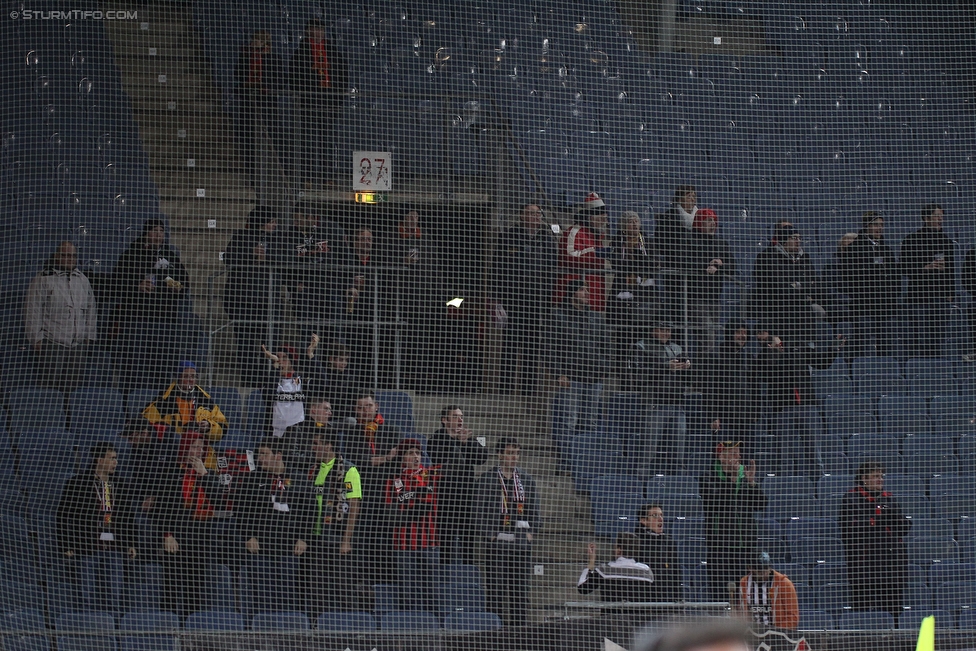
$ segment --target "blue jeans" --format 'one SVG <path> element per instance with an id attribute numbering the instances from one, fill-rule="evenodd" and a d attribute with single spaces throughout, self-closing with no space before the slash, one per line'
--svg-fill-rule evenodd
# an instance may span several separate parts
<path id="1" fill-rule="evenodd" d="M 667 473 L 676 473 L 682 464 L 685 457 L 686 429 L 686 419 L 683 409 L 676 405 L 651 405 L 648 414 L 649 436 L 647 452 L 647 462 L 653 471 L 663 471 Z"/>
<path id="2" fill-rule="evenodd" d="M 603 382 L 585 383 L 572 381 L 569 389 L 561 389 L 557 392 L 553 405 L 553 429 L 555 441 L 560 451 L 563 461 L 569 460 L 569 448 L 577 432 L 594 431 L 599 417 L 600 403 L 603 387 Z"/>

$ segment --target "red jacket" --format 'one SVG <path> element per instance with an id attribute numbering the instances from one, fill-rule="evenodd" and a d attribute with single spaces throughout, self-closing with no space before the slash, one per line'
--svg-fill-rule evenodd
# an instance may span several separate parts
<path id="1" fill-rule="evenodd" d="M 554 294 L 554 303 L 561 303 L 565 297 L 566 287 L 571 282 L 580 278 L 578 270 L 603 269 L 605 265 L 604 259 L 598 257 L 596 252 L 603 244 L 589 227 L 576 224 L 563 235 L 559 245 L 558 264 L 562 272 L 556 283 Z M 605 311 L 606 304 L 604 274 L 591 274 L 584 277 L 589 291 L 589 302 L 591 310 L 601 312 Z"/>
<path id="2" fill-rule="evenodd" d="M 385 500 L 391 507 L 394 529 L 394 546 L 395 550 L 415 551 L 439 546 L 436 529 L 437 500 L 436 491 L 436 476 L 432 470 L 421 466 L 415 470 L 402 469 L 401 473 L 387 481 Z"/>

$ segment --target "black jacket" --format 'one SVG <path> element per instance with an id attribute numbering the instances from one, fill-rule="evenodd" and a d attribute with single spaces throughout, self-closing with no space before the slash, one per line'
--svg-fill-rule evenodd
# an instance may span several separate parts
<path id="1" fill-rule="evenodd" d="M 809 318 L 811 302 L 815 302 L 819 291 L 817 274 L 807 254 L 790 255 L 779 245 L 769 245 L 758 254 L 754 266 L 755 299 L 762 325 L 771 326 L 775 328 L 788 321 L 800 318 Z"/>
<path id="2" fill-rule="evenodd" d="M 729 246 L 725 240 L 717 235 L 708 235 L 696 232 L 692 235 L 692 244 L 695 257 L 695 264 L 690 268 L 689 287 L 689 301 L 710 304 L 716 304 L 720 301 L 724 280 L 736 278 L 736 259 Z M 720 259 L 723 263 L 715 274 L 708 274 L 707 269 L 712 259 Z"/>
<path id="3" fill-rule="evenodd" d="M 290 62 L 289 79 L 292 92 L 298 94 L 308 94 L 330 99 L 338 106 L 342 95 L 348 89 L 349 85 L 346 63 L 340 52 L 326 38 L 324 41 L 330 84 L 328 88 L 321 86 L 319 75 L 313 67 L 313 59 L 312 50 L 308 37 L 303 37 Z"/>
<path id="4" fill-rule="evenodd" d="M 637 341 L 634 347 L 634 356 L 631 362 L 631 370 L 636 386 L 645 393 L 654 405 L 677 405 L 683 403 L 685 390 L 689 384 L 693 369 L 674 370 L 670 369 L 670 362 L 675 359 L 686 359 L 684 352 L 678 344 L 672 339 L 666 344 L 652 336 Z"/>
<path id="5" fill-rule="evenodd" d="M 280 246 L 277 231 L 269 233 L 259 228 L 248 228 L 236 231 L 225 250 L 224 263 L 228 271 L 224 287 L 223 302 L 225 313 L 233 319 L 265 319 L 268 315 L 269 294 L 275 301 L 278 287 L 269 288 L 271 269 Z M 253 251 L 260 245 L 265 247 L 265 259 L 260 261 Z"/>
<path id="6" fill-rule="evenodd" d="M 242 543 L 253 537 L 258 540 L 261 554 L 289 555 L 293 553 L 294 545 L 297 540 L 305 540 L 309 527 L 310 512 L 300 481 L 292 480 L 288 471 L 280 477 L 261 470 L 244 475 L 235 500 L 235 511 Z"/>
<path id="7" fill-rule="evenodd" d="M 677 206 L 673 206 L 667 212 L 655 216 L 656 223 L 653 238 L 653 245 L 660 259 L 661 266 L 666 269 L 688 272 L 695 258 L 695 233 L 692 229 L 685 227 Z"/>
<path id="8" fill-rule="evenodd" d="M 114 283 L 119 304 L 117 313 L 126 320 L 175 319 L 180 302 L 188 295 L 189 277 L 176 249 L 167 244 L 157 248 L 146 248 L 142 237 L 131 244 L 118 260 L 114 272 Z M 154 282 L 154 291 L 150 293 L 139 291 L 140 283 L 149 278 Z M 168 288 L 165 280 L 168 276 L 183 286 L 182 291 L 174 291 Z"/>
<path id="9" fill-rule="evenodd" d="M 672 538 L 666 534 L 655 534 L 643 526 L 638 526 L 634 532 L 640 540 L 640 551 L 635 560 L 648 566 L 654 574 L 654 582 L 651 592 L 651 601 L 673 602 L 681 600 L 681 592 L 680 588 L 681 574 L 676 546 Z"/>
<path id="10" fill-rule="evenodd" d="M 914 304 L 953 300 L 955 292 L 955 270 L 954 243 L 943 231 L 924 227 L 905 237 L 901 245 L 901 264 L 902 274 L 908 279 L 907 294 L 907 303 Z M 941 258 L 945 264 L 943 270 L 923 268 Z"/>
<path id="11" fill-rule="evenodd" d="M 845 290 L 851 301 L 851 309 L 857 314 L 886 315 L 894 313 L 901 293 L 901 281 L 898 264 L 894 251 L 882 240 L 874 241 L 862 230 L 855 241 L 848 246 L 844 261 L 843 271 L 847 273 L 843 285 Z"/>
<path id="12" fill-rule="evenodd" d="M 738 477 L 727 477 L 716 459 L 715 465 L 710 473 L 701 479 L 701 494 L 705 516 L 705 526 L 706 544 L 709 552 L 724 555 L 731 553 L 743 554 L 755 550 L 758 544 L 758 528 L 754 516 L 765 509 L 767 500 L 758 484 L 750 485 L 744 476 Z"/>
<path id="13" fill-rule="evenodd" d="M 57 510 L 56 518 L 58 542 L 62 552 L 71 551 L 81 555 L 90 554 L 102 548 L 100 537 L 103 532 L 110 533 L 115 537 L 111 548 L 121 551 L 137 546 L 133 528 L 133 513 L 125 483 L 114 478 L 110 480 L 109 499 L 111 506 L 111 521 L 106 525 L 102 505 L 102 483 L 91 470 L 72 476 L 65 484 Z"/>
<path id="14" fill-rule="evenodd" d="M 719 419 L 728 424 L 742 425 L 755 421 L 758 415 L 759 406 L 759 375 L 756 361 L 751 354 L 747 345 L 740 348 L 731 340 L 726 340 L 709 355 L 704 362 L 700 378 L 703 394 L 703 410 L 708 422 Z"/>
<path id="15" fill-rule="evenodd" d="M 473 437 L 464 442 L 450 436 L 442 427 L 432 435 L 428 441 L 427 451 L 433 465 L 439 469 L 438 482 L 439 517 L 444 518 L 461 519 L 460 510 L 469 511 L 476 491 L 477 479 L 476 469 L 488 461 L 488 450 Z"/>
<path id="16" fill-rule="evenodd" d="M 812 375 L 811 368 L 822 370 L 830 367 L 837 353 L 837 349 L 832 347 L 812 348 L 806 345 L 795 345 L 785 341 L 783 351 L 775 351 L 766 345 L 762 345 L 757 360 L 762 378 L 767 384 L 768 406 L 775 411 L 790 406 L 812 406 L 818 404 Z"/>
<path id="17" fill-rule="evenodd" d="M 501 302 L 512 318 L 518 318 L 519 312 L 540 313 L 551 305 L 551 296 L 557 257 L 557 244 L 543 226 L 530 238 L 521 226 L 516 226 L 505 232 L 500 239 L 494 254 L 491 277 L 491 295 Z"/>
<path id="18" fill-rule="evenodd" d="M 572 307 L 568 299 L 557 311 L 555 319 L 555 332 L 551 340 L 550 365 L 555 376 L 565 375 L 572 381 L 584 383 L 602 382 L 606 375 L 608 358 L 607 351 L 607 328 L 604 314 L 587 309 L 579 310 Z"/>
<path id="19" fill-rule="evenodd" d="M 386 424 L 379 425 L 374 435 L 372 447 L 366 437 L 363 425 L 358 424 L 353 428 L 344 431 L 343 457 L 358 468 L 360 473 L 364 504 L 371 506 L 381 505 L 387 479 L 398 473 L 400 469 L 400 460 L 399 456 L 379 466 L 372 466 L 371 457 L 387 455 L 404 438 L 396 427 Z"/>
<path id="20" fill-rule="evenodd" d="M 518 513 L 513 496 L 513 480 L 505 479 L 505 493 L 502 487 L 501 476 L 497 466 L 490 469 L 479 478 L 479 490 L 478 510 L 480 522 L 479 530 L 487 537 L 493 539 L 500 533 L 513 534 L 517 541 L 524 541 L 526 532 L 536 536 L 542 528 L 543 523 L 538 494 L 534 479 L 520 468 L 516 468 L 524 491 L 524 500 L 522 504 L 522 512 Z M 508 515 L 502 514 L 503 496 L 508 493 Z M 521 521 L 529 524 L 528 528 L 519 527 L 517 523 Z"/>

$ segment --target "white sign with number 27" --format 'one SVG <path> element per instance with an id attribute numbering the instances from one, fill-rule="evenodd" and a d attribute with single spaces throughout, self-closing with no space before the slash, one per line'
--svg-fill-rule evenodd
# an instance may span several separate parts
<path id="1" fill-rule="evenodd" d="M 391 152 L 354 151 L 353 156 L 353 190 L 358 191 L 387 191 L 392 190 L 392 167 Z"/>

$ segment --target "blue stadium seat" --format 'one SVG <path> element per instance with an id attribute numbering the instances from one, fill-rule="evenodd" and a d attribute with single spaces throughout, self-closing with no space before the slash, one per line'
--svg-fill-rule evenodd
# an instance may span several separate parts
<path id="1" fill-rule="evenodd" d="M 143 610 L 138 612 L 130 612 L 123 616 L 120 623 L 120 630 L 125 631 L 141 631 L 167 633 L 171 634 L 128 636 L 120 637 L 121 651 L 177 651 L 179 647 L 178 637 L 172 634 L 180 629 L 180 620 L 173 612 L 154 610 Z"/>
<path id="2" fill-rule="evenodd" d="M 618 532 L 633 530 L 638 523 L 640 506 L 645 502 L 641 484 L 636 478 L 617 475 L 606 475 L 592 479 L 590 485 L 591 505 L 595 534 L 612 539 Z"/>
<path id="3" fill-rule="evenodd" d="M 374 598 L 374 612 L 378 615 L 382 615 L 389 612 L 400 610 L 401 595 L 399 586 L 394 584 L 377 584 L 372 586 Z"/>
<path id="4" fill-rule="evenodd" d="M 878 402 L 879 422 L 880 431 L 884 434 L 898 438 L 903 438 L 909 435 L 925 434 L 931 431 L 931 425 L 924 399 L 914 396 L 885 395 L 880 397 Z"/>
<path id="5" fill-rule="evenodd" d="M 833 564 L 844 564 L 844 546 L 839 538 L 830 538 L 826 537 L 810 538 L 803 537 L 793 542 L 791 554 L 793 562 L 808 565 Z"/>
<path id="6" fill-rule="evenodd" d="M 610 475 L 619 474 L 622 464 L 622 458 L 619 445 L 616 441 L 607 439 L 601 432 L 580 432 L 567 443 L 570 447 L 563 452 L 569 456 L 575 489 L 579 492 L 585 492 L 589 490 L 593 479 L 602 475 Z"/>
<path id="7" fill-rule="evenodd" d="M 856 434 L 875 434 L 877 430 L 876 420 L 873 413 L 874 407 L 869 398 L 864 396 L 832 395 L 824 401 L 824 418 L 828 434 L 845 437 Z"/>
<path id="8" fill-rule="evenodd" d="M 702 501 L 700 497 L 696 495 L 684 495 L 678 494 L 662 499 L 662 507 L 666 517 L 683 518 L 699 518 L 703 517 L 703 510 Z"/>
<path id="9" fill-rule="evenodd" d="M 613 437 L 618 441 L 623 454 L 624 467 L 628 470 L 636 469 L 642 458 L 642 452 L 646 444 L 644 440 L 647 435 L 646 410 L 639 393 L 618 392 L 611 395 L 606 401 L 605 407 L 606 413 L 606 433 L 608 437 Z"/>
<path id="10" fill-rule="evenodd" d="M 657 475 L 648 480 L 646 488 L 646 497 L 651 501 L 661 500 L 668 496 L 677 495 L 699 495 L 699 483 L 695 477 L 684 475 Z"/>
<path id="11" fill-rule="evenodd" d="M 127 613 L 145 610 L 158 610 L 160 606 L 163 587 L 162 582 L 163 567 L 157 563 L 141 563 L 133 567 L 128 568 L 124 586 L 123 611 Z"/>
<path id="12" fill-rule="evenodd" d="M 376 630 L 376 621 L 371 613 L 360 611 L 336 611 L 322 613 L 317 617 L 316 628 L 321 631 L 344 632 L 372 632 Z"/>
<path id="13" fill-rule="evenodd" d="M 933 563 L 929 569 L 927 580 L 928 585 L 933 586 L 937 586 L 949 581 L 961 581 L 976 582 L 976 563 L 970 562 L 962 562 L 958 563 Z"/>
<path id="14" fill-rule="evenodd" d="M 974 605 L 976 601 L 976 583 L 969 581 L 950 581 L 933 587 L 933 604 L 935 608 L 946 611 L 954 619 L 959 613 L 960 609 Z"/>
<path id="15" fill-rule="evenodd" d="M 762 482 L 762 491 L 769 497 L 775 495 L 816 496 L 815 486 L 811 480 L 805 477 L 795 476 L 776 476 L 765 478 Z"/>
<path id="16" fill-rule="evenodd" d="M 433 632 L 439 630 L 441 626 L 439 619 L 432 613 L 421 611 L 392 611 L 382 615 L 380 619 L 380 630 L 392 632 L 422 631 Z"/>
<path id="17" fill-rule="evenodd" d="M 706 566 L 703 564 L 682 564 L 681 570 L 682 576 L 681 583 L 683 599 L 689 602 L 702 601 L 707 601 L 708 587 L 708 582 Z"/>
<path id="18" fill-rule="evenodd" d="M 675 540 L 676 544 L 679 562 L 683 565 L 692 566 L 703 564 L 707 562 L 707 554 L 705 540 L 704 538 L 687 538 L 680 540 Z"/>
<path id="19" fill-rule="evenodd" d="M 848 577 L 846 564 L 840 563 L 825 563 L 814 565 L 810 571 L 810 584 L 817 589 L 830 584 L 844 584 L 848 583 Z"/>
<path id="20" fill-rule="evenodd" d="M 912 457 L 916 455 L 952 455 L 954 451 L 954 443 L 950 437 L 942 434 L 933 433 L 931 434 L 920 434 L 906 437 L 903 442 L 902 454 L 906 457 Z"/>
<path id="21" fill-rule="evenodd" d="M 240 572 L 239 608 L 244 614 L 252 616 L 260 612 L 272 612 L 278 609 L 287 611 L 298 605 L 288 600 L 297 598 L 296 591 L 297 558 L 274 558 L 262 556 L 250 556 L 246 561 Z"/>
<path id="22" fill-rule="evenodd" d="M 247 397 L 245 401 L 244 414 L 245 425 L 251 441 L 260 441 L 265 434 L 264 429 L 267 417 L 267 404 L 260 389 L 254 389 Z"/>
<path id="23" fill-rule="evenodd" d="M 976 610 L 968 609 L 960 612 L 958 617 L 957 626 L 958 629 L 971 631 L 976 629 Z M 936 614 L 936 622 L 945 621 L 942 617 L 943 615 L 948 620 L 948 616 L 944 613 L 940 614 Z"/>
<path id="24" fill-rule="evenodd" d="M 445 617 L 444 628 L 449 631 L 480 632 L 502 629 L 502 623 L 500 619 L 496 614 L 489 612 L 452 612 Z"/>
<path id="25" fill-rule="evenodd" d="M 910 533 L 910 537 L 922 537 L 953 538 L 953 527 L 952 522 L 944 518 L 930 517 L 913 517 Z"/>
<path id="26" fill-rule="evenodd" d="M 892 630 L 896 627 L 894 619 L 890 613 L 881 611 L 853 611 L 851 612 L 842 612 L 836 620 L 836 626 L 838 630 Z"/>
<path id="27" fill-rule="evenodd" d="M 65 613 L 57 617 L 54 623 L 55 630 L 62 632 L 76 631 L 99 632 L 99 635 L 78 635 L 57 637 L 57 645 L 58 651 L 117 651 L 117 639 L 114 634 L 116 629 L 116 621 L 112 614 L 105 612 L 94 612 L 87 611 Z"/>
<path id="28" fill-rule="evenodd" d="M 310 630 L 310 624 L 307 616 L 304 612 L 290 611 L 266 611 L 255 614 L 252 620 L 251 629 L 257 631 L 285 631 Z"/>
<path id="29" fill-rule="evenodd" d="M 952 538 L 940 537 L 912 537 L 907 540 L 909 563 L 920 565 L 923 569 L 934 563 L 959 563 L 959 552 L 957 544 Z"/>
<path id="30" fill-rule="evenodd" d="M 952 371 L 952 366 L 950 361 L 946 359 L 922 358 L 912 358 L 906 362 L 906 374 L 909 384 L 910 395 L 928 399 L 938 396 L 951 396 L 956 394 L 955 381 Z"/>
<path id="31" fill-rule="evenodd" d="M 851 604 L 849 587 L 846 582 L 841 584 L 828 584 L 821 587 L 819 597 L 819 605 L 820 609 L 825 611 L 832 615 L 838 614 L 846 609 L 849 609 Z"/>
<path id="32" fill-rule="evenodd" d="M 26 432 L 41 429 L 64 429 L 66 425 L 66 418 L 64 410 L 64 397 L 61 392 L 51 389 L 44 389 L 33 387 L 13 389 L 8 397 L 8 408 L 10 416 L 10 431 L 16 435 L 22 435 Z"/>
<path id="33" fill-rule="evenodd" d="M 241 632 L 245 630 L 246 624 L 243 615 L 231 610 L 208 610 L 193 613 L 188 616 L 185 623 L 185 630 L 190 631 L 216 631 Z"/>
<path id="34" fill-rule="evenodd" d="M 966 436 L 971 436 L 976 430 L 972 421 L 976 413 L 976 404 L 971 396 L 961 396 L 939 396 L 933 397 L 929 405 L 929 412 L 934 432 L 955 439 Z"/>
<path id="35" fill-rule="evenodd" d="M 862 357 L 853 360 L 851 372 L 855 390 L 858 394 L 870 397 L 875 401 L 883 395 L 902 394 L 907 393 L 907 383 L 902 375 L 899 363 L 894 357 Z"/>
<path id="36" fill-rule="evenodd" d="M 799 630 L 831 630 L 835 627 L 833 620 L 827 612 L 820 610 L 813 610 L 801 609 L 799 612 Z"/>
<path id="37" fill-rule="evenodd" d="M 9 631 L 28 632 L 34 631 L 41 632 L 45 631 L 44 611 L 27 608 L 9 610 L 0 610 L 0 633 Z M 4 634 L 2 639 L 5 651 L 50 651 L 51 643 L 48 637 L 41 635 L 10 635 Z"/>
<path id="38" fill-rule="evenodd" d="M 837 521 L 829 518 L 817 517 L 792 519 L 784 525 L 785 538 L 788 542 L 792 543 L 803 538 L 819 537 L 840 538 L 840 531 Z"/>
<path id="39" fill-rule="evenodd" d="M 30 526 L 28 521 L 20 516 L 12 515 L 0 515 L 0 558 L 5 569 L 3 579 L 28 583 L 36 583 L 39 579 L 37 564 L 38 560 L 37 548 L 30 534 Z M 29 608 L 33 606 L 25 605 L 21 607 Z"/>
<path id="40" fill-rule="evenodd" d="M 681 540 L 689 538 L 704 537 L 704 517 L 681 517 L 679 518 L 674 518 L 670 525 L 666 524 L 665 531 L 671 535 L 675 540 Z M 670 520 L 670 516 L 665 513 L 666 522 Z"/>
<path id="41" fill-rule="evenodd" d="M 443 583 L 471 583 L 483 585 L 484 582 L 481 570 L 477 565 L 457 564 L 446 564 L 437 566 L 438 576 L 438 582 Z"/>
<path id="42" fill-rule="evenodd" d="M 69 397 L 69 407 L 71 422 L 71 431 L 92 441 L 94 436 L 108 433 L 119 434 L 122 430 L 124 419 L 122 396 L 117 390 L 107 387 L 82 387 L 71 393 Z"/>
<path id="43" fill-rule="evenodd" d="M 793 518 L 811 518 L 820 516 L 820 504 L 812 494 L 800 494 L 796 495 L 782 494 L 775 494 L 768 497 L 765 516 L 781 522 L 787 521 Z"/>
<path id="44" fill-rule="evenodd" d="M 127 417 L 136 417 L 142 414 L 143 410 L 158 397 L 160 391 L 156 389 L 143 388 L 130 391 L 126 397 L 126 413 Z"/>
<path id="45" fill-rule="evenodd" d="M 42 589 L 37 583 L 21 581 L 5 576 L 0 582 L 0 612 L 9 612 L 24 609 L 44 611 L 45 607 L 45 597 Z"/>
<path id="46" fill-rule="evenodd" d="M 830 476 L 824 476 L 819 479 L 817 483 L 817 496 L 822 501 L 832 495 L 845 494 L 854 486 L 855 480 L 854 475 L 832 475 Z"/>
<path id="47" fill-rule="evenodd" d="M 924 476 L 915 474 L 907 474 L 888 472 L 885 476 L 885 490 L 891 493 L 898 498 L 902 498 L 911 496 L 916 497 L 924 497 L 926 490 L 926 479 Z"/>
<path id="48" fill-rule="evenodd" d="M 852 394 L 852 387 L 850 378 L 843 372 L 834 368 L 823 370 L 813 370 L 813 380 L 815 392 L 818 400 L 824 401 L 828 396 L 848 395 Z"/>
<path id="49" fill-rule="evenodd" d="M 485 590 L 479 583 L 458 583 L 439 583 L 439 610 L 442 615 L 446 615 L 452 612 L 477 612 L 486 610 L 486 599 Z"/>
<path id="50" fill-rule="evenodd" d="M 409 394 L 404 391 L 377 391 L 376 398 L 379 408 L 379 412 L 383 415 L 385 422 L 398 428 L 404 437 L 411 437 L 416 435 L 413 402 Z"/>

